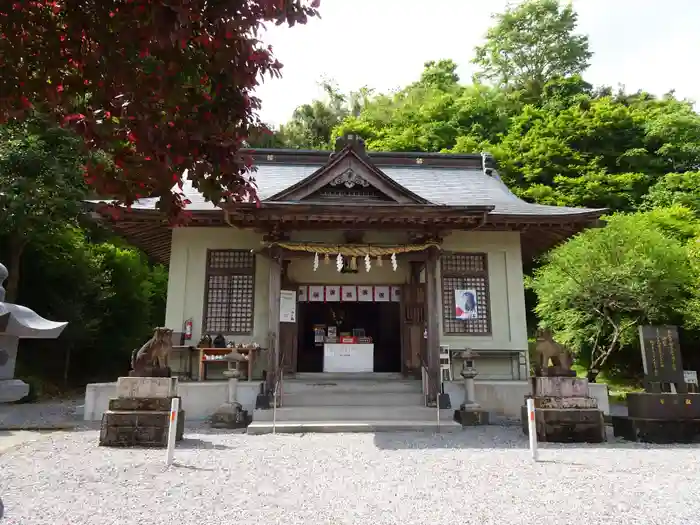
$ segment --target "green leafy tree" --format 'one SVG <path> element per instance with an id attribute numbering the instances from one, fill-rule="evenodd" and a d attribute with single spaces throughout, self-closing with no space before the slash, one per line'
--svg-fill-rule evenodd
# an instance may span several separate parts
<path id="1" fill-rule="evenodd" d="M 669 206 L 678 204 L 684 206 L 693 211 L 700 218 L 700 171 L 690 171 L 692 172 L 674 173 L 670 173 L 666 175 L 650 188 L 648 193 L 644 198 L 643 208 L 648 209 L 658 207 Z"/>
<path id="2" fill-rule="evenodd" d="M 20 118 L 34 108 L 54 116 L 61 125 L 73 127 L 91 151 L 105 151 L 114 157 L 118 169 L 105 171 L 99 163 L 88 164 L 88 182 L 101 194 L 112 195 L 127 205 L 144 196 L 159 196 L 159 207 L 177 219 L 185 203 L 178 193 L 171 190 L 185 171 L 207 198 L 217 203 L 224 197 L 237 198 L 254 190 L 249 181 L 250 162 L 239 153 L 250 133 L 259 123 L 256 113 L 261 103 L 253 94 L 263 75 L 280 76 L 281 64 L 274 58 L 271 48 L 260 41 L 259 35 L 266 22 L 300 24 L 317 15 L 318 0 L 251 0 L 227 1 L 191 0 L 186 1 L 78 0 L 50 1 L 20 0 L 0 3 L 0 122 Z"/>
<path id="3" fill-rule="evenodd" d="M 637 324 L 644 323 L 665 322 L 684 313 L 691 293 L 689 286 L 693 280 L 693 271 L 686 247 L 680 240 L 666 234 L 658 224 L 660 217 L 642 213 L 614 215 L 608 218 L 606 227 L 585 231 L 550 253 L 543 266 L 536 270 L 527 285 L 536 293 L 538 303 L 535 310 L 542 324 L 554 330 L 561 341 L 577 352 L 579 359 L 589 364 L 589 376 L 592 381 L 615 352 L 634 343 Z M 676 210 L 668 213 L 680 213 Z"/>
<path id="4" fill-rule="evenodd" d="M 475 144 L 486 145 L 499 140 L 499 135 L 507 130 L 509 118 L 517 111 L 517 102 L 500 90 L 482 85 L 464 86 L 457 83 L 456 66 L 451 60 L 441 60 L 436 62 L 427 62 L 419 80 L 394 93 L 376 95 L 370 98 L 357 115 L 348 117 L 334 129 L 332 138 L 351 132 L 358 133 L 364 138 L 369 149 L 379 151 L 423 151 L 432 152 L 452 150 L 463 151 Z"/>
<path id="5" fill-rule="evenodd" d="M 687 133 L 677 133 L 671 119 L 676 118 L 689 130 L 691 117 L 700 130 L 700 115 L 687 113 L 687 102 L 666 98 L 641 97 L 629 100 L 608 96 L 595 99 L 579 94 L 574 97 L 571 105 L 565 108 L 527 105 L 520 114 L 513 118 L 509 129 L 493 152 L 501 163 L 503 176 L 521 196 L 541 203 L 577 206 L 608 207 L 615 210 L 633 210 L 637 208 L 648 188 L 667 173 L 675 170 L 677 166 L 700 164 L 700 156 L 693 157 L 694 145 L 683 143 L 689 138 Z"/>
<path id="6" fill-rule="evenodd" d="M 18 357 L 18 373 L 44 385 L 81 385 L 91 381 L 111 380 L 116 374 L 127 373 L 131 351 L 149 336 L 153 326 L 161 325 L 164 319 L 167 273 L 161 265 L 149 266 L 144 256 L 118 239 L 104 238 L 102 232 L 92 232 L 73 226 L 55 229 L 49 240 L 31 239 L 23 259 L 19 293 L 21 302 L 48 318 L 69 322 L 59 341 L 47 340 L 23 341 Z"/>
<path id="7" fill-rule="evenodd" d="M 495 15 L 495 25 L 488 30 L 484 45 L 477 47 L 473 62 L 481 69 L 476 78 L 489 80 L 501 87 L 525 90 L 538 96 L 547 82 L 558 77 L 566 77 L 584 72 L 592 55 L 589 49 L 587 36 L 576 34 L 577 15 L 570 3 L 562 5 L 559 0 L 527 0 L 514 7 L 510 7 L 503 13 Z"/>
<path id="8" fill-rule="evenodd" d="M 294 112 L 290 121 L 281 127 L 277 135 L 281 147 L 285 147 L 297 149 L 328 149 L 331 145 L 331 137 L 333 129 L 349 116 L 359 114 L 371 95 L 371 90 L 364 88 L 346 95 L 340 92 L 336 84 L 325 79 L 320 84 L 324 92 L 324 97 L 298 107 Z"/>
<path id="9" fill-rule="evenodd" d="M 47 239 L 69 224 L 76 224 L 81 211 L 80 200 L 84 197 L 86 188 L 82 178 L 84 158 L 81 154 L 81 141 L 70 131 L 48 126 L 40 119 L 34 118 L 0 127 L 0 220 L 8 245 L 8 261 L 9 278 L 7 284 L 7 301 L 16 301 L 20 276 L 21 259 L 25 248 L 32 239 Z"/>

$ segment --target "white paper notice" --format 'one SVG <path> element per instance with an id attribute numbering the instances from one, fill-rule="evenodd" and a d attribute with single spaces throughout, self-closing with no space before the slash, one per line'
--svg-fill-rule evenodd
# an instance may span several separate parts
<path id="1" fill-rule="evenodd" d="M 281 290 L 280 299 L 280 322 L 292 323 L 296 323 L 296 291 L 288 290 Z"/>

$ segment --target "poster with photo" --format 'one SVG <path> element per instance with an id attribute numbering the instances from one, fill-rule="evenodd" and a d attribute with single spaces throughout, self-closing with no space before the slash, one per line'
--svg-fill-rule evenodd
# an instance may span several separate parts
<path id="1" fill-rule="evenodd" d="M 476 319 L 478 316 L 478 297 L 475 289 L 455 289 L 455 315 L 456 319 L 465 320 Z"/>

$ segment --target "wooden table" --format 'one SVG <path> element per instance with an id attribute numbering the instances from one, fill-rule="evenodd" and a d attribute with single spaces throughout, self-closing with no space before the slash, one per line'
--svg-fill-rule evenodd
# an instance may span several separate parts
<path id="1" fill-rule="evenodd" d="M 223 356 L 235 351 L 243 355 L 247 362 L 247 371 L 248 381 L 253 381 L 253 369 L 255 361 L 255 349 L 247 348 L 199 348 L 199 371 L 198 380 L 202 381 L 206 380 L 206 365 L 213 362 L 228 363 L 224 359 L 207 359 L 207 356 Z"/>

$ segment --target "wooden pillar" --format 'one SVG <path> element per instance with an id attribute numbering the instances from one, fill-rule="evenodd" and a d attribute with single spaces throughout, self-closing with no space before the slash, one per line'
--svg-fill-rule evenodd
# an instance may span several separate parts
<path id="1" fill-rule="evenodd" d="M 272 390 L 277 379 L 280 365 L 279 347 L 279 329 L 280 327 L 279 316 L 282 268 L 281 257 L 280 251 L 274 248 L 271 252 L 269 262 L 269 284 L 268 293 L 269 301 L 268 310 L 269 314 L 268 329 L 268 335 L 269 369 L 267 377 L 268 389 Z"/>
<path id="2" fill-rule="evenodd" d="M 439 360 L 439 343 L 440 339 L 439 328 L 439 320 L 438 316 L 441 315 L 441 303 L 439 295 L 440 289 L 437 284 L 437 267 L 439 256 L 437 248 L 430 248 L 425 268 L 426 290 L 426 310 L 427 332 L 427 353 L 428 361 L 429 385 L 428 398 L 430 402 L 437 402 L 439 384 L 438 379 L 440 367 Z"/>

